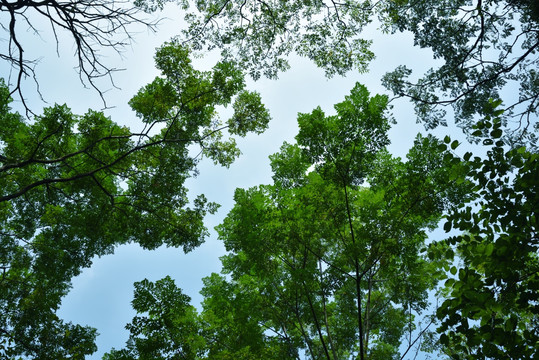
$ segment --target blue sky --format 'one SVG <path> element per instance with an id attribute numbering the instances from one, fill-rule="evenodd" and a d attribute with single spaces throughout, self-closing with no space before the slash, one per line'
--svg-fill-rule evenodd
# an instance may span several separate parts
<path id="1" fill-rule="evenodd" d="M 275 81 L 263 79 L 257 82 L 249 81 L 249 89 L 259 91 L 272 116 L 269 128 L 262 136 L 251 135 L 237 142 L 243 154 L 229 169 L 214 166 L 211 162 L 203 162 L 200 167 L 200 176 L 187 182 L 192 196 L 203 193 L 211 200 L 223 205 L 218 213 L 205 219 L 211 234 L 205 244 L 186 255 L 179 249 L 163 248 L 153 251 L 144 251 L 134 244 L 118 247 L 115 254 L 95 259 L 93 265 L 73 280 L 73 290 L 63 301 L 59 314 L 65 320 L 97 328 L 100 335 L 97 341 L 99 351 L 90 359 L 100 359 L 103 353 L 114 347 L 123 348 L 128 335 L 124 327 L 135 315 L 130 304 L 133 293 L 133 282 L 146 278 L 155 281 L 169 274 L 197 306 L 200 301 L 201 278 L 220 271 L 219 257 L 225 253 L 212 228 L 218 225 L 233 205 L 232 198 L 235 187 L 244 188 L 272 182 L 268 156 L 276 152 L 284 141 L 292 142 L 297 130 L 296 117 L 298 112 L 309 112 L 319 105 L 328 113 L 332 113 L 334 104 L 343 100 L 357 80 L 365 84 L 372 94 L 386 91 L 380 84 L 381 75 L 404 63 L 420 72 L 432 65 L 429 51 L 414 48 L 411 36 L 384 36 L 373 27 L 366 37 L 374 38 L 373 50 L 377 57 L 371 66 L 371 72 L 367 74 L 350 73 L 347 77 L 325 78 L 323 72 L 306 60 L 292 58 L 292 68 Z M 123 59 L 113 54 L 107 54 L 109 63 L 115 67 L 127 69 L 114 75 L 115 84 L 122 90 L 112 89 L 105 94 L 108 105 L 115 107 L 104 111 L 115 121 L 135 129 L 141 124 L 126 103 L 138 89 L 152 80 L 157 74 L 152 62 L 155 48 L 180 31 L 181 15 L 176 6 L 167 6 L 165 14 L 170 19 L 163 21 L 157 33 L 149 33 L 143 27 L 135 37 L 135 43 L 123 53 Z M 95 91 L 82 88 L 74 69 L 72 47 L 63 43 L 59 50 L 60 56 L 56 56 L 54 40 L 44 33 L 41 39 L 29 33 L 25 38 L 31 46 L 26 56 L 42 58 L 37 70 L 42 93 L 49 104 L 66 103 L 76 113 L 84 113 L 88 108 L 100 109 L 104 106 Z M 412 107 L 404 100 L 395 101 L 394 115 L 398 123 L 390 132 L 392 143 L 390 150 L 399 157 L 405 154 L 422 127 L 416 124 Z M 33 84 L 29 82 L 25 84 L 30 105 L 38 113 L 45 104 L 32 94 Z M 210 55 L 198 63 L 200 68 L 208 67 L 217 60 Z M 2 64 L 2 75 L 6 76 L 5 64 Z"/>

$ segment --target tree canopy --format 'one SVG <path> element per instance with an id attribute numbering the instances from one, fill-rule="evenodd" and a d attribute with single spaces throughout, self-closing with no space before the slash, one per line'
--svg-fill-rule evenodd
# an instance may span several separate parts
<path id="1" fill-rule="evenodd" d="M 536 144 L 537 114 L 539 91 L 537 74 L 539 38 L 539 10 L 536 0 L 475 0 L 366 1 L 348 0 L 343 1 L 323 0 L 312 1 L 206 0 L 191 4 L 185 19 L 189 26 L 181 37 L 198 50 L 218 48 L 224 57 L 235 59 L 248 69 L 255 79 L 263 75 L 273 78 L 289 68 L 288 56 L 293 53 L 306 57 L 325 70 L 327 75 L 345 74 L 352 70 L 366 71 L 375 54 L 368 48 L 373 40 L 365 37 L 364 30 L 370 24 L 378 24 L 380 31 L 393 34 L 409 32 L 414 35 L 414 45 L 432 50 L 433 58 L 441 60 L 441 65 L 430 69 L 417 80 L 411 80 L 412 70 L 403 64 L 383 78 L 383 83 L 395 96 L 408 98 L 415 104 L 417 117 L 428 129 L 448 123 L 445 106 L 452 105 L 455 123 L 466 130 L 470 130 L 477 116 L 485 116 L 483 105 L 491 98 L 505 100 L 504 124 L 511 124 L 506 132 L 507 142 L 519 144 Z M 519 87 L 518 97 L 501 96 L 508 86 Z M 141 1 L 141 6 L 157 8 L 168 1 Z M 181 1 L 186 8 L 191 2 Z"/>
<path id="2" fill-rule="evenodd" d="M 135 284 L 134 308 L 139 313 L 127 327 L 131 334 L 125 349 L 111 351 L 104 359 L 263 359 L 402 359 L 421 351 L 455 359 L 535 359 L 539 340 L 537 304 L 538 285 L 537 190 L 538 156 L 523 147 L 506 151 L 502 140 L 499 103 L 490 103 L 490 115 L 478 124 L 477 136 L 488 130 L 482 141 L 489 149 L 483 158 L 467 152 L 462 158 L 453 154 L 460 145 L 447 136 L 442 143 L 431 137 L 418 136 L 405 162 L 387 153 L 387 98 L 376 96 L 370 99 L 365 88 L 358 84 L 344 102 L 335 105 L 336 116 L 327 116 L 319 109 L 297 116 L 300 127 L 296 145 L 284 143 L 280 152 L 271 156 L 274 184 L 236 190 L 234 207 L 217 230 L 229 253 L 222 258 L 223 270 L 204 279 L 202 310 L 199 314 L 170 278 Z M 444 230 L 459 229 L 461 234 L 427 244 L 427 229 L 436 227 L 444 212 L 448 214 Z M 433 309 L 428 293 L 443 279 L 442 304 Z"/>
<path id="3" fill-rule="evenodd" d="M 0 266 L 2 271 L 0 297 L 0 329 L 2 350 L 10 357 L 21 355 L 43 359 L 80 358 L 95 351 L 95 330 L 63 323 L 55 314 L 61 299 L 69 291 L 71 279 L 91 264 L 93 257 L 112 253 L 116 245 L 135 242 L 148 249 L 154 249 L 163 244 L 182 248 L 187 252 L 201 244 L 207 233 L 203 223 L 203 215 L 218 208 L 201 194 L 189 207 L 185 180 L 196 175 L 196 167 L 201 155 L 227 167 L 239 154 L 233 138 L 224 138 L 223 130 L 242 136 L 249 132 L 262 132 L 267 126 L 269 115 L 256 92 L 246 92 L 242 72 L 234 65 L 224 62 L 217 63 L 212 71 L 202 72 L 194 69 L 186 49 L 174 42 L 162 46 L 156 53 L 156 64 L 163 74 L 135 94 L 130 103 L 147 128 L 136 133 L 118 125 L 101 113 L 91 110 L 83 115 L 74 115 L 65 104 L 48 108 L 31 123 L 17 113 L 10 112 L 8 100 L 1 104 L 0 125 L 4 130 L 0 135 L 0 224 Z M 216 119 L 215 106 L 232 104 L 235 113 L 224 125 Z M 192 145 L 200 146 L 200 155 L 192 156 L 187 148 Z M 8 99 L 9 89 L 1 83 L 2 99 Z"/>
<path id="4" fill-rule="evenodd" d="M 405 162 L 387 153 L 389 121 L 386 96 L 370 97 L 366 88 L 358 83 L 344 101 L 335 105 L 336 115 L 326 116 L 319 108 L 308 114 L 298 114 L 299 129 L 296 145 L 284 144 L 280 152 L 271 157 L 274 184 L 236 190 L 234 207 L 217 230 L 229 253 L 222 258 L 223 275 L 214 274 L 204 280 L 202 313 L 192 318 L 192 308 L 183 302 L 152 314 L 152 309 L 180 290 L 170 284 L 153 297 L 143 296 L 136 290 L 133 305 L 137 311 L 149 314 L 141 320 L 138 316 L 128 326 L 131 336 L 126 349 L 112 352 L 107 359 L 173 358 L 173 354 L 185 354 L 186 344 L 201 345 L 186 358 L 237 359 L 296 359 L 304 357 L 311 359 L 384 359 L 400 357 L 401 347 L 413 352 L 418 344 L 430 345 L 426 335 L 433 321 L 428 315 L 428 290 L 433 290 L 441 273 L 434 264 L 420 255 L 427 237 L 426 230 L 436 226 L 444 210 L 461 201 L 468 184 L 449 181 L 448 160 L 433 137 L 418 137 Z M 174 325 L 172 334 L 167 321 L 171 315 L 189 323 L 189 328 Z M 165 324 L 166 332 L 152 331 L 154 323 Z M 144 309 L 136 307 L 142 301 L 150 301 Z M 143 283 L 150 288 L 170 279 L 164 279 L 154 284 Z"/>
<path id="5" fill-rule="evenodd" d="M 247 90 L 245 76 L 274 78 L 289 68 L 288 57 L 295 53 L 310 59 L 330 76 L 365 70 L 374 57 L 364 33 L 373 23 L 388 34 L 411 32 L 418 47 L 430 49 L 438 64 L 412 81 L 412 70 L 403 65 L 380 79 L 393 96 L 410 99 L 427 133 L 417 135 L 404 160 L 389 153 L 392 99 L 387 95 L 371 95 L 365 86 L 357 84 L 329 115 L 319 107 L 297 116 L 299 130 L 294 143 L 285 143 L 270 159 L 274 182 L 235 191 L 233 208 L 216 230 L 228 253 L 221 258 L 223 272 L 205 277 L 201 308 L 195 307 L 171 277 L 136 282 L 132 305 L 137 314 L 126 327 L 130 335 L 124 349 L 112 349 L 103 359 L 404 359 L 422 352 L 453 359 L 536 359 L 539 346 L 539 278 L 537 113 L 538 97 L 539 4 L 532 0 L 391 0 L 371 1 L 341 0 L 218 0 L 176 1 L 186 12 L 187 30 L 156 50 L 155 63 L 161 74 L 135 94 L 128 103 L 144 127 L 139 132 L 121 126 L 97 110 L 75 115 L 67 105 L 53 105 L 31 119 L 11 110 L 13 94 L 23 99 L 21 78 L 35 73 L 18 35 L 21 21 L 35 31 L 30 10 L 50 21 L 56 41 L 57 30 L 64 29 L 73 37 L 81 78 L 95 87 L 94 79 L 111 73 L 99 57 L 99 49 L 124 45 L 112 36 L 120 31 L 129 38 L 128 24 L 143 22 L 137 14 L 160 11 L 169 0 L 135 0 L 133 4 L 110 1 L 0 1 L 0 10 L 6 17 L 7 46 L 0 57 L 16 70 L 15 80 L 0 81 L 0 358 L 83 359 L 95 352 L 97 329 L 64 321 L 56 313 L 74 278 L 97 257 L 113 253 L 116 246 L 133 242 L 148 250 L 165 245 L 192 251 L 208 236 L 203 217 L 219 207 L 201 194 L 189 203 L 185 181 L 197 175 L 201 157 L 227 167 L 240 155 L 235 138 L 265 131 L 271 118 L 258 93 Z M 439 141 L 429 130 L 454 123 L 464 130 L 472 147 L 466 149 L 451 133 Z M 196 70 L 196 55 L 214 49 L 221 50 L 221 60 L 208 71 Z M 231 107 L 231 116 L 223 123 L 218 117 L 219 107 Z M 428 235 L 441 224 L 448 235 Z"/>
<path id="6" fill-rule="evenodd" d="M 539 310 L 537 305 L 539 298 L 539 245 L 537 213 L 539 203 L 538 192 L 539 166 L 538 155 L 523 147 L 507 150 L 499 139 L 502 135 L 501 111 L 490 107 L 491 115 L 477 125 L 477 135 L 485 129 L 488 133 L 483 140 L 488 149 L 486 156 L 482 158 L 466 153 L 462 162 L 466 172 L 452 177 L 467 176 L 474 182 L 474 201 L 449 214 L 444 228 L 448 231 L 453 228 L 460 230 L 460 234 L 434 244 L 428 253 L 431 258 L 444 258 L 454 262 L 456 253 L 461 263 L 446 267 L 452 275 L 445 283 L 446 298 L 437 311 L 437 316 L 442 322 L 439 330 L 441 342 L 453 358 L 494 359 L 532 359 L 538 357 L 539 331 Z"/>

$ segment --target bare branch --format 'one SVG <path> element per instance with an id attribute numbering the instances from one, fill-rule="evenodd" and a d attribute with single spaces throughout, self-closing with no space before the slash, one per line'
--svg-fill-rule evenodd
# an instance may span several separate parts
<path id="1" fill-rule="evenodd" d="M 106 108 L 105 90 L 100 87 L 98 80 L 102 78 L 109 78 L 110 83 L 115 87 L 112 74 L 120 69 L 112 68 L 101 59 L 101 49 L 112 49 L 120 56 L 123 49 L 132 42 L 131 26 L 141 24 L 154 31 L 159 21 L 148 21 L 142 18 L 140 9 L 132 6 L 129 1 L 101 0 L 96 1 L 84 0 L 63 1 L 53 0 L 40 0 L 16 1 L 0 0 L 0 13 L 5 12 L 9 14 L 9 27 L 2 26 L 5 31 L 8 42 L 7 49 L 0 51 L 0 59 L 8 63 L 15 74 L 10 95 L 16 95 L 22 103 L 28 115 L 34 115 L 27 103 L 23 91 L 23 81 L 30 76 L 35 83 L 38 94 L 43 98 L 39 90 L 39 81 L 35 70 L 36 60 L 27 58 L 25 54 L 25 49 L 31 47 L 19 39 L 18 34 L 22 31 L 17 24 L 26 23 L 36 35 L 40 32 L 33 24 L 39 17 L 48 20 L 56 46 L 57 55 L 60 47 L 59 33 L 66 33 L 72 38 L 75 48 L 76 70 L 83 85 L 93 89 L 98 93 Z M 28 10 L 33 10 L 32 16 L 27 14 Z"/>

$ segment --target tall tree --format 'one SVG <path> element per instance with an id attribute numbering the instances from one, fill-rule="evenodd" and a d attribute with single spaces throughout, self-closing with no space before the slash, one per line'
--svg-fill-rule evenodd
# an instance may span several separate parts
<path id="1" fill-rule="evenodd" d="M 415 104 L 417 116 L 428 128 L 447 124 L 445 106 L 452 105 L 456 123 L 469 131 L 477 114 L 484 115 L 483 105 L 491 98 L 500 98 L 500 92 L 509 87 L 519 87 L 518 98 L 506 98 L 504 122 L 509 124 L 511 131 L 506 132 L 507 142 L 537 144 L 537 114 L 539 94 L 539 78 L 537 73 L 539 41 L 539 12 L 537 2 L 532 0 L 400 0 L 364 1 L 356 0 L 274 1 L 252 0 L 204 0 L 194 2 L 185 19 L 190 25 L 181 37 L 191 43 L 195 49 L 220 48 L 225 58 L 234 58 L 250 70 L 253 77 L 258 78 L 261 74 L 271 77 L 288 68 L 287 56 L 292 52 L 309 58 L 329 75 L 344 74 L 353 68 L 364 72 L 375 55 L 368 49 L 371 41 L 363 36 L 362 31 L 368 24 L 377 20 L 381 23 L 381 30 L 389 33 L 412 32 L 416 46 L 430 49 L 435 59 L 441 60 L 441 66 L 431 68 L 416 81 L 410 80 L 411 69 L 401 66 L 385 76 L 382 83 L 397 96 L 409 98 Z M 149 1 L 139 0 L 141 4 L 161 6 L 167 1 Z M 189 3 L 181 0 L 183 7 Z"/>
<path id="2" fill-rule="evenodd" d="M 389 124 L 386 114 L 387 97 L 379 96 L 370 97 L 364 86 L 357 85 L 345 101 L 334 106 L 338 115 L 326 116 L 319 108 L 298 118 L 300 128 L 296 145 L 284 145 L 281 152 L 272 157 L 274 185 L 236 191 L 236 205 L 218 230 L 230 254 L 223 260 L 225 273 L 230 273 L 234 282 L 250 279 L 265 299 L 264 326 L 275 331 L 277 337 L 291 343 L 300 342 L 310 358 L 339 359 L 343 358 L 380 359 L 400 357 L 399 348 L 403 340 L 409 349 L 416 344 L 415 318 L 427 308 L 427 290 L 436 286 L 436 268 L 418 254 L 426 239 L 425 229 L 435 227 L 444 210 L 457 199 L 460 189 L 449 181 L 442 154 L 435 139 L 418 137 L 405 162 L 389 155 L 385 149 Z"/>
<path id="3" fill-rule="evenodd" d="M 153 249 L 165 244 L 189 251 L 201 244 L 206 234 L 202 219 L 206 213 L 215 211 L 217 207 L 200 194 L 189 208 L 185 180 L 197 174 L 196 166 L 201 156 L 209 157 L 221 165 L 228 166 L 239 154 L 233 138 L 224 139 L 223 130 L 227 129 L 229 134 L 243 136 L 248 132 L 262 132 L 270 118 L 257 93 L 245 91 L 242 71 L 228 62 L 217 63 L 212 71 L 202 72 L 192 68 L 188 50 L 173 41 L 161 47 L 156 53 L 156 64 L 163 74 L 138 92 L 129 103 L 147 127 L 137 134 L 118 125 L 101 113 L 92 110 L 81 116 L 73 114 L 65 105 L 57 105 L 47 109 L 31 123 L 9 109 L 9 89 L 1 83 L 0 126 L 11 131 L 0 131 L 0 270 L 0 343 L 8 357 L 25 356 L 43 359 L 80 358 L 94 351 L 95 330 L 63 323 L 55 314 L 61 299 L 69 291 L 71 279 L 91 264 L 93 257 L 111 253 L 116 245 L 135 242 L 147 249 Z M 227 123 L 221 124 L 216 117 L 216 106 L 232 104 L 235 113 Z M 191 156 L 188 147 L 198 145 L 201 150 L 199 156 Z"/>
<path id="4" fill-rule="evenodd" d="M 326 116 L 319 108 L 308 114 L 300 114 L 298 120 L 300 127 L 296 145 L 284 144 L 280 152 L 271 157 L 275 184 L 236 190 L 234 207 L 217 230 L 229 253 L 222 258 L 224 276 L 215 274 L 205 279 L 203 309 L 198 320 L 201 327 L 196 334 L 202 334 L 206 341 L 205 353 L 194 358 L 229 359 L 297 359 L 304 353 L 310 359 L 389 359 L 405 357 L 414 347 L 422 342 L 432 320 L 426 315 L 424 324 L 417 328 L 418 321 L 428 308 L 428 290 L 434 287 L 440 274 L 436 267 L 419 254 L 425 246 L 426 230 L 435 227 L 445 209 L 465 196 L 466 182 L 459 185 L 449 180 L 445 162 L 452 159 L 451 155 L 444 156 L 437 141 L 430 137 L 418 137 L 405 162 L 390 155 L 385 148 L 390 121 L 387 112 L 387 96 L 370 96 L 364 85 L 356 85 L 347 99 L 335 106 L 336 115 Z M 132 332 L 130 343 L 137 343 L 140 332 Z M 130 359 L 143 359 L 132 352 Z M 144 333 L 144 339 L 156 344 Z M 405 350 L 400 354 L 402 342 Z"/>

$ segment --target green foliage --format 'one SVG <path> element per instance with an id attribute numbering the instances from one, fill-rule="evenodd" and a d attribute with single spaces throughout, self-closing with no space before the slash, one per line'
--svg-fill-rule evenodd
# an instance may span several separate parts
<path id="1" fill-rule="evenodd" d="M 533 0 L 485 0 L 473 2 L 469 0 L 369 1 L 350 0 L 338 1 L 314 1 L 210 0 L 188 1 L 177 1 L 187 12 L 185 20 L 189 26 L 181 36 L 197 50 L 204 51 L 218 48 L 225 59 L 234 59 L 256 79 L 262 75 L 272 78 L 289 68 L 288 57 L 292 52 L 310 59 L 330 76 L 337 74 L 342 75 L 353 69 L 364 71 L 374 55 L 369 49 L 371 42 L 363 33 L 366 26 L 375 21 L 379 22 L 381 31 L 388 33 L 411 33 L 414 37 L 414 46 L 431 49 L 434 59 L 440 59 L 441 64 L 428 70 L 415 81 L 410 80 L 412 70 L 403 65 L 383 77 L 383 84 L 397 96 L 407 97 L 415 104 L 417 117 L 430 129 L 447 123 L 445 106 L 452 105 L 456 123 L 466 130 L 470 130 L 477 114 L 484 115 L 482 107 L 490 98 L 499 98 L 502 90 L 508 85 L 520 87 L 518 97 L 506 106 L 504 122 L 514 119 L 519 124 L 505 134 L 507 143 L 536 144 L 539 79 L 537 71 L 539 40 L 537 36 L 539 13 L 537 2 Z M 166 1 L 140 1 L 135 2 L 142 8 L 151 9 L 161 8 Z"/>
<path id="2" fill-rule="evenodd" d="M 330 76 L 356 69 L 363 72 L 374 57 L 361 33 L 366 25 L 378 18 L 385 33 L 412 32 L 416 46 L 430 49 L 440 65 L 411 82 L 412 70 L 403 65 L 383 77 L 383 84 L 397 96 L 410 98 L 427 130 L 448 123 L 444 106 L 453 105 L 455 121 L 475 142 L 482 142 L 486 156 L 454 155 L 461 143 L 447 135 L 442 142 L 430 136 L 418 136 L 404 161 L 388 154 L 388 97 L 370 95 L 365 87 L 357 84 L 343 102 L 335 105 L 335 115 L 327 115 L 319 108 L 297 117 L 300 129 L 295 144 L 283 144 L 279 153 L 270 156 L 274 184 L 235 190 L 235 206 L 217 230 L 229 253 L 222 258 L 223 272 L 204 279 L 202 312 L 198 313 L 171 279 L 136 282 L 133 307 L 139 313 L 127 327 L 131 335 L 124 350 L 112 350 L 104 359 L 297 359 L 305 353 L 308 359 L 394 359 L 403 357 L 419 343 L 430 352 L 440 347 L 453 359 L 536 359 L 539 346 L 538 169 L 537 139 L 539 19 L 536 0 L 420 0 L 344 1 L 176 0 L 187 13 L 186 43 L 178 38 L 158 49 L 155 59 L 161 74 L 137 93 L 129 103 L 146 127 L 136 134 L 94 110 L 77 116 L 65 105 L 54 105 L 29 122 L 10 109 L 10 89 L 0 80 L 0 176 L 0 355 L 7 358 L 82 359 L 95 351 L 96 330 L 64 322 L 55 315 L 62 298 L 69 291 L 71 279 L 91 264 L 94 257 L 112 253 L 116 245 L 135 242 L 150 250 L 165 244 L 189 251 L 201 244 L 207 234 L 202 217 L 218 208 L 201 195 L 189 206 L 184 180 L 196 174 L 199 157 L 190 156 L 190 146 L 199 145 L 201 155 L 228 167 L 240 153 L 233 136 L 266 130 L 270 117 L 258 93 L 245 90 L 244 69 L 256 80 L 262 75 L 272 78 L 288 68 L 287 56 L 293 52 L 310 59 Z M 195 70 L 189 52 L 219 48 L 224 59 L 209 71 Z M 439 341 L 429 328 L 435 319 L 428 315 L 428 293 L 444 278 L 443 302 L 437 309 Z M 426 247 L 426 230 L 436 228 L 445 212 L 444 230 L 460 233 Z M 98 61 L 87 66 L 83 56 L 94 49 L 77 46 L 81 69 L 93 86 L 92 74 L 104 72 Z M 520 85 L 518 98 L 501 110 L 500 92 L 508 85 Z M 161 11 L 169 0 L 135 0 L 134 5 L 147 12 Z M 224 105 L 233 108 L 232 118 L 220 123 L 216 110 Z M 19 46 L 19 59 L 5 58 L 32 74 Z M 129 9 L 118 14 L 129 22 L 138 22 Z M 117 46 L 98 33 L 99 45 Z"/>
<path id="3" fill-rule="evenodd" d="M 326 117 L 319 107 L 310 114 L 299 114 L 298 121 L 300 131 L 296 138 L 310 164 L 314 165 L 319 172 L 325 176 L 332 178 L 347 185 L 363 183 L 365 175 L 379 150 L 389 143 L 387 135 L 390 125 L 385 112 L 388 102 L 387 97 L 378 95 L 370 98 L 369 93 L 363 85 L 357 84 L 345 101 L 334 106 L 338 115 Z"/>
<path id="4" fill-rule="evenodd" d="M 524 147 L 507 150 L 499 140 L 502 135 L 500 112 L 495 110 L 495 102 L 491 108 L 492 115 L 487 117 L 476 126 L 477 137 L 484 132 L 483 141 L 488 150 L 485 157 L 466 156 L 463 165 L 468 171 L 464 174 L 474 181 L 475 201 L 449 214 L 445 227 L 446 231 L 453 229 L 461 230 L 461 234 L 451 237 L 442 243 L 446 250 L 445 257 L 452 260 L 454 253 L 458 254 L 461 264 L 450 268 L 452 276 L 444 283 L 448 297 L 439 308 L 437 314 L 442 323 L 438 330 L 442 333 L 440 340 L 454 359 L 534 359 L 538 357 L 539 333 L 539 311 L 537 305 L 539 301 L 539 247 L 537 213 L 539 202 L 539 158 L 537 153 L 531 152 Z M 431 257 L 444 256 L 444 251 L 437 253 L 431 249 Z"/>
<path id="5" fill-rule="evenodd" d="M 199 158 L 190 156 L 188 146 L 199 145 L 202 154 L 227 167 L 239 153 L 232 138 L 223 140 L 222 131 L 231 125 L 220 124 L 216 118 L 216 107 L 229 105 L 234 101 L 244 105 L 235 107 L 233 133 L 243 136 L 252 131 L 259 133 L 267 127 L 269 116 L 258 95 L 244 91 L 243 74 L 231 63 L 218 63 L 212 71 L 201 72 L 192 68 L 188 50 L 173 41 L 161 47 L 156 54 L 156 64 L 163 74 L 135 95 L 129 103 L 148 127 L 136 134 L 118 125 L 101 113 L 90 110 L 84 115 L 74 115 L 66 105 L 56 105 L 46 109 L 31 122 L 9 110 L 9 89 L 0 82 L 0 150 L 0 307 L 0 340 L 6 354 L 14 357 L 19 355 L 43 359 L 80 358 L 95 351 L 95 330 L 61 322 L 55 314 L 62 297 L 69 291 L 71 279 L 91 264 L 94 257 L 112 253 L 116 245 L 134 242 L 147 249 L 154 249 L 162 245 L 181 247 L 187 252 L 201 244 L 207 234 L 203 221 L 205 214 L 216 210 L 217 206 L 200 195 L 189 205 L 184 181 L 195 174 Z"/>
<path id="6" fill-rule="evenodd" d="M 325 116 L 320 109 L 297 116 L 300 128 L 296 145 L 284 144 L 280 152 L 271 156 L 275 184 L 235 190 L 234 207 L 217 230 L 229 253 L 222 258 L 223 275 L 214 274 L 204 279 L 202 311 L 198 318 L 199 330 L 206 342 L 205 352 L 200 359 L 298 359 L 303 352 L 310 359 L 384 359 L 399 358 L 402 342 L 407 352 L 414 346 L 416 338 L 427 335 L 432 321 L 427 315 L 425 325 L 418 329 L 416 320 L 424 316 L 428 307 L 428 293 L 443 275 L 434 264 L 420 255 L 426 239 L 425 229 L 435 227 L 444 210 L 456 199 L 461 200 L 468 187 L 450 181 L 446 158 L 439 142 L 431 137 L 418 137 L 405 162 L 390 155 L 385 148 L 390 120 L 387 113 L 387 98 L 379 96 L 370 97 L 364 86 L 356 85 L 344 101 L 335 106 L 336 116 Z M 151 301 L 154 307 L 163 301 L 153 296 Z M 156 345 L 160 338 L 157 334 L 149 340 Z M 160 313 L 155 319 L 161 321 L 167 317 Z M 134 329 L 136 319 L 127 328 Z M 133 332 L 130 343 L 136 343 Z M 169 342 L 161 348 L 169 349 Z"/>
<path id="7" fill-rule="evenodd" d="M 180 289 L 176 287 L 173 280 L 168 276 L 154 283 L 145 280 L 135 283 L 134 299 L 132 303 L 134 309 L 140 314 L 147 314 L 147 316 L 136 316 L 126 328 L 130 333 L 127 349 L 118 351 L 114 349 L 104 356 L 104 360 L 127 359 L 198 359 L 198 355 L 204 351 L 205 341 L 199 332 L 199 320 L 195 308 L 189 304 L 190 298 L 182 293 Z"/>
<path id="8" fill-rule="evenodd" d="M 228 122 L 228 129 L 231 134 L 237 134 L 243 136 L 248 132 L 253 132 L 260 133 L 265 130 L 270 119 L 269 113 L 264 107 L 261 102 L 260 95 L 255 92 L 248 92 L 246 91 L 239 94 L 233 105 L 234 115 Z"/>
<path id="9" fill-rule="evenodd" d="M 182 9 L 187 9 L 189 6 L 189 1 L 187 0 L 136 0 L 132 3 L 138 8 L 148 13 L 155 12 L 159 10 L 163 10 L 165 5 L 169 2 L 175 2 L 180 5 Z"/>

